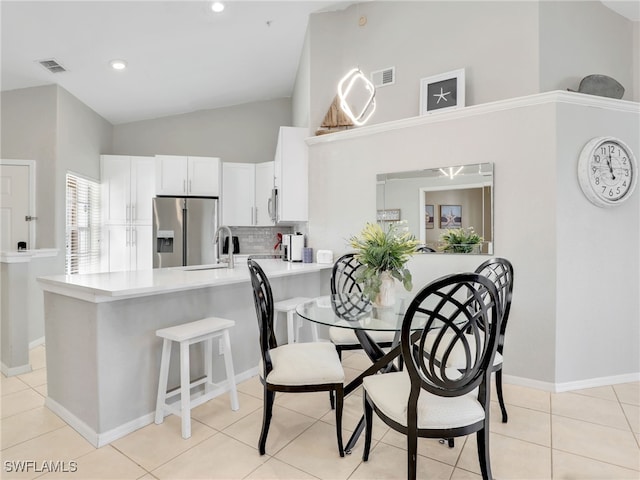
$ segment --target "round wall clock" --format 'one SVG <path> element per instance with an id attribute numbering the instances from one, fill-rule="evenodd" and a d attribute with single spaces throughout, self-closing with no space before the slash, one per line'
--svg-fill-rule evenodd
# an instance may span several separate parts
<path id="1" fill-rule="evenodd" d="M 580 185 L 585 195 L 591 202 L 600 207 L 609 207 L 621 204 L 631 196 L 637 184 L 638 169 L 636 159 L 631 149 L 622 141 L 614 137 L 596 137 L 588 142 L 581 151 L 578 164 L 578 177 Z"/>

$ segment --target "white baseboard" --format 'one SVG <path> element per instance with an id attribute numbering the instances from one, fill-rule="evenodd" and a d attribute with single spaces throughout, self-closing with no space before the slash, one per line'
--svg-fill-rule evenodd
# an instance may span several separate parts
<path id="1" fill-rule="evenodd" d="M 53 412 L 61 418 L 97 449 L 127 435 L 154 422 L 155 412 L 151 412 L 117 427 L 102 433 L 97 432 L 57 402 L 49 397 L 45 398 L 45 405 Z M 235 376 L 236 384 L 255 376 L 258 374 L 258 368 L 255 367 Z M 228 390 L 223 386 L 212 391 L 217 392 L 215 396 L 225 393 Z"/>
<path id="2" fill-rule="evenodd" d="M 594 378 L 576 381 L 557 383 L 547 382 L 520 377 L 509 375 L 503 375 L 503 380 L 505 384 L 511 384 L 556 393 L 577 390 L 585 389 L 618 384 L 634 382 L 640 381 L 640 372 L 628 374 Z"/>
<path id="3" fill-rule="evenodd" d="M 30 342 L 29 343 L 29 347 L 27 348 L 31 349 L 41 345 L 44 345 L 45 343 L 45 338 L 44 336 L 37 339 Z"/>
<path id="4" fill-rule="evenodd" d="M 19 375 L 33 371 L 30 363 L 16 367 L 9 367 L 3 363 L 0 363 L 0 369 L 1 373 L 8 377 L 13 376 Z"/>
<path id="5" fill-rule="evenodd" d="M 45 406 L 57 415 L 95 447 L 99 447 L 98 440 L 98 434 L 89 426 L 57 402 L 49 397 L 45 397 Z"/>

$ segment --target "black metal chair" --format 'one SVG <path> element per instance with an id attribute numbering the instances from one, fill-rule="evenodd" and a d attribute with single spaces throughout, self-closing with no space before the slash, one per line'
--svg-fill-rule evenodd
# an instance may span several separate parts
<path id="1" fill-rule="evenodd" d="M 344 297 L 338 304 L 347 305 L 351 304 L 351 297 L 362 295 L 362 287 L 357 281 L 358 270 L 365 267 L 355 257 L 355 253 L 349 253 L 340 257 L 333 266 L 330 287 L 332 296 Z M 332 343 L 334 344 L 340 358 L 343 356 L 341 351 L 363 349 L 353 330 L 333 326 L 329 328 L 329 337 Z M 393 343 L 395 332 L 373 331 L 367 330 L 366 332 L 375 343 L 382 347 L 390 347 Z M 335 311 L 338 316 L 342 316 L 339 311 Z"/>
<path id="2" fill-rule="evenodd" d="M 247 263 L 250 272 L 260 336 L 259 337 L 262 358 L 259 367 L 260 380 L 264 386 L 264 398 L 263 421 L 259 444 L 260 455 L 264 455 L 276 392 L 311 392 L 328 391 L 332 397 L 335 393 L 335 408 L 338 448 L 340 456 L 344 456 L 342 436 L 342 417 L 344 393 L 344 371 L 334 346 L 326 342 L 295 343 L 278 346 L 273 327 L 274 312 L 272 290 L 268 279 L 263 270 L 255 260 L 250 258 Z"/>
<path id="3" fill-rule="evenodd" d="M 502 422 L 507 424 L 508 416 L 503 396 L 502 381 L 503 354 L 505 335 L 507 325 L 510 312 L 513 288 L 514 270 L 510 261 L 503 258 L 492 258 L 479 265 L 475 271 L 476 272 L 492 280 L 498 289 L 499 299 L 502 314 L 500 326 L 500 333 L 498 341 L 497 352 L 493 364 L 493 370 L 495 373 L 496 391 L 502 415 Z"/>
<path id="4" fill-rule="evenodd" d="M 475 272 L 489 278 L 495 285 L 498 291 L 499 297 L 499 303 L 501 314 L 501 327 L 498 342 L 497 352 L 494 359 L 493 370 L 495 373 L 496 391 L 502 415 L 502 422 L 507 424 L 508 416 L 503 396 L 502 379 L 503 353 L 505 334 L 510 311 L 513 288 L 514 273 L 512 264 L 506 259 L 502 258 L 491 258 L 484 262 L 476 268 Z M 447 367 L 452 367 L 460 369 L 465 369 L 464 357 L 464 353 L 459 345 L 450 354 L 447 361 Z M 453 446 L 451 442 L 448 445 Z"/>
<path id="5" fill-rule="evenodd" d="M 369 460 L 372 435 L 373 411 L 390 427 L 407 436 L 407 449 L 408 479 L 415 479 L 417 470 L 417 437 L 438 438 L 452 438 L 476 433 L 479 460 L 483 479 L 491 479 L 489 439 L 490 379 L 494 355 L 497 349 L 501 316 L 498 292 L 493 282 L 484 276 L 476 273 L 461 273 L 442 277 L 423 288 L 412 301 L 404 317 L 401 335 L 402 356 L 405 364 L 405 371 L 374 375 L 363 378 L 366 429 L 363 461 Z M 448 357 L 456 345 L 462 345 L 465 356 L 465 370 L 446 367 Z M 444 359 L 444 363 L 439 362 L 436 357 Z"/>

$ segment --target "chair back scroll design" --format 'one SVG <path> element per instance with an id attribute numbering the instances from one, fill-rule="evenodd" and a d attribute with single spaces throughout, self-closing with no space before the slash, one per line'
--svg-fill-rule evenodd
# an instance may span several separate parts
<path id="1" fill-rule="evenodd" d="M 500 336 L 498 343 L 498 350 L 501 354 L 504 343 L 504 337 L 509 316 L 512 298 L 514 273 L 513 266 L 509 260 L 502 258 L 492 258 L 487 260 L 477 267 L 475 272 L 480 274 L 492 280 L 498 291 L 501 313 Z"/>
<path id="2" fill-rule="evenodd" d="M 502 258 L 491 258 L 479 265 L 476 272 L 492 280 L 496 286 L 498 290 L 501 313 L 500 334 L 498 340 L 497 351 L 502 357 L 504 348 L 506 329 L 509 317 L 513 290 L 514 274 L 513 266 L 509 260 Z M 502 415 L 502 423 L 508 422 L 508 414 L 504 398 L 502 383 L 502 379 L 503 361 L 501 356 L 494 363 L 495 380 L 497 396 Z"/>
<path id="3" fill-rule="evenodd" d="M 357 277 L 360 269 L 365 267 L 356 258 L 354 253 L 349 253 L 340 257 L 333 266 L 330 285 L 331 291 L 332 308 L 337 316 L 346 320 L 350 320 L 357 319 L 370 312 L 372 306 L 370 300 L 364 296 L 361 285 L 357 281 Z"/>
<path id="4" fill-rule="evenodd" d="M 270 357 L 269 350 L 277 347 L 277 340 L 274 332 L 273 325 L 274 320 L 273 297 L 270 284 L 263 270 L 255 260 L 248 258 L 247 264 L 250 274 L 256 311 L 256 315 L 258 320 L 260 337 L 259 339 L 264 367 L 263 378 L 267 378 L 267 376 L 272 369 L 272 362 Z"/>
<path id="5" fill-rule="evenodd" d="M 445 276 L 431 283 L 418 293 L 409 306 L 404 318 L 401 335 L 402 354 L 412 383 L 408 409 L 415 411 L 419 394 L 422 388 L 435 395 L 450 397 L 465 395 L 480 386 L 480 397 L 488 398 L 488 381 L 494 356 L 497 348 L 497 341 L 500 324 L 500 308 L 498 302 L 498 292 L 493 282 L 478 273 L 462 273 Z M 466 369 L 447 368 L 447 359 L 454 349 L 460 350 L 461 344 L 466 358 Z M 425 325 L 416 331 L 411 327 L 417 315 Z M 475 348 L 470 347 L 469 342 L 475 342 Z"/>

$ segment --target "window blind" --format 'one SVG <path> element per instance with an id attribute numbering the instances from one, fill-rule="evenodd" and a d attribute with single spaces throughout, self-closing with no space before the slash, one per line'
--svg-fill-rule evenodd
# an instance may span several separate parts
<path id="1" fill-rule="evenodd" d="M 67 274 L 86 273 L 99 271 L 100 259 L 101 226 L 100 193 L 100 185 L 96 182 L 68 172 L 66 178 L 66 264 L 65 269 Z"/>

